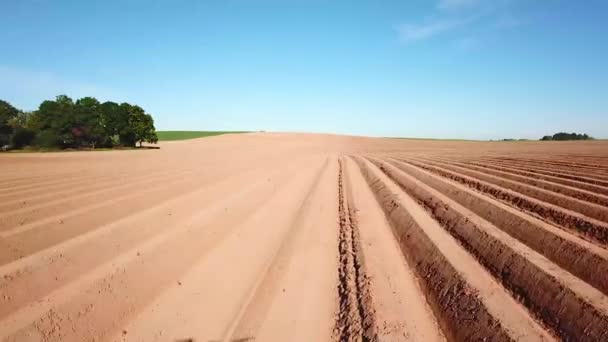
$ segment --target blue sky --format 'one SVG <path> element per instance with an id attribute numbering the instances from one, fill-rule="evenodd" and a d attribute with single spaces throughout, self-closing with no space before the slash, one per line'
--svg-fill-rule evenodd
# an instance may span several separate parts
<path id="1" fill-rule="evenodd" d="M 64 93 L 75 98 L 90 95 L 102 100 L 126 101 L 139 104 L 155 117 L 157 129 L 305 131 L 384 136 L 487 139 L 510 138 L 533 138 L 563 130 L 585 132 L 597 137 L 608 137 L 608 2 L 597 0 L 578 1 L 542 0 L 404 0 L 396 1 L 366 0 L 219 0 L 215 1 L 161 0 L 108 0 L 104 1 L 58 0 L 0 0 L 0 97 L 23 109 L 35 109 L 41 101 Z"/>

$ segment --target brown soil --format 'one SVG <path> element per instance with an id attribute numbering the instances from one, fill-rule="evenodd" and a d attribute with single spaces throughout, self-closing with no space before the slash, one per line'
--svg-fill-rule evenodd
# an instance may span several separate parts
<path id="1" fill-rule="evenodd" d="M 254 133 L 163 143 L 160 150 L 0 155 L 0 341 L 335 341 L 608 340 L 608 142 L 500 143 L 425 141 L 304 134 Z"/>

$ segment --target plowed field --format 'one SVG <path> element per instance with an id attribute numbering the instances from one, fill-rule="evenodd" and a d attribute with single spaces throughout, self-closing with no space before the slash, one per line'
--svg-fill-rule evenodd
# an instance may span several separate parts
<path id="1" fill-rule="evenodd" d="M 0 340 L 9 341 L 539 341 L 543 340 L 608 341 L 608 142 L 474 142 L 379 139 L 324 135 L 251 133 L 163 143 L 160 150 L 0 155 Z"/>

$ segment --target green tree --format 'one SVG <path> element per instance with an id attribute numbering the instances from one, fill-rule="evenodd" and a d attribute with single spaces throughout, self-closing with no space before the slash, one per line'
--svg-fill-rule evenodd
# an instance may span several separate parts
<path id="1" fill-rule="evenodd" d="M 108 101 L 101 104 L 102 120 L 104 124 L 106 134 L 111 137 L 124 146 L 135 146 L 135 134 L 129 122 L 130 115 L 133 110 L 133 106 L 127 103 L 118 104 L 113 102 Z"/>
<path id="2" fill-rule="evenodd" d="M 71 98 L 65 95 L 58 95 L 55 101 L 48 100 L 41 103 L 37 112 L 37 116 L 36 120 L 41 132 L 48 132 L 56 137 L 56 141 L 63 146 L 76 146 L 77 141 L 74 137 L 80 135 L 79 131 L 76 127 L 74 109 L 75 105 Z"/>
<path id="3" fill-rule="evenodd" d="M 31 145 L 35 138 L 37 134 L 37 130 L 35 127 L 33 128 L 28 125 L 32 116 L 32 112 L 26 112 L 20 111 L 17 115 L 10 119 L 8 123 L 12 130 L 11 139 L 10 137 L 11 145 L 15 148 L 20 148 Z"/>
<path id="4" fill-rule="evenodd" d="M 24 127 L 31 129 L 39 133 L 40 133 L 41 129 L 41 119 L 40 115 L 38 111 L 31 111 L 33 112 L 29 112 L 25 113 L 25 122 Z"/>
<path id="5" fill-rule="evenodd" d="M 28 112 L 19 111 L 19 113 L 8 121 L 8 125 L 14 130 L 17 128 L 22 127 L 26 127 L 27 125 L 28 120 L 31 114 L 32 113 Z"/>
<path id="6" fill-rule="evenodd" d="M 118 104 L 110 101 L 102 103 L 92 97 L 84 97 L 75 101 L 65 95 L 59 95 L 53 100 L 42 101 L 37 111 L 26 113 L 18 110 L 5 101 L 0 101 L 0 142 L 7 143 L 12 140 L 14 145 L 21 147 L 33 143 L 37 146 L 44 147 L 74 147 L 91 146 L 95 148 L 99 146 L 111 146 L 119 142 L 126 146 L 135 146 L 138 141 L 140 146 L 145 142 L 156 143 L 158 139 L 155 131 L 153 118 L 140 107 L 126 103 Z"/>
<path id="7" fill-rule="evenodd" d="M 136 137 L 134 129 L 131 124 L 131 118 L 132 112 L 137 112 L 137 109 L 134 109 L 135 106 L 133 106 L 128 103 L 121 103 L 119 106 L 118 115 L 118 119 L 116 123 L 117 130 L 120 144 L 124 146 L 134 147 L 136 143 Z"/>
<path id="8" fill-rule="evenodd" d="M 0 145 L 4 145 L 9 143 L 11 134 L 13 133 L 13 127 L 11 126 L 11 122 L 19 115 L 20 111 L 9 103 L 3 100 L 0 100 Z"/>
<path id="9" fill-rule="evenodd" d="M 36 132 L 35 131 L 25 127 L 19 127 L 15 128 L 11 137 L 11 143 L 14 148 L 21 148 L 32 144 L 36 136 Z"/>
<path id="10" fill-rule="evenodd" d="M 133 132 L 134 133 L 135 141 L 140 143 L 139 144 L 141 148 L 143 142 L 156 143 L 158 139 L 155 131 L 154 122 L 152 116 L 145 113 L 142 107 L 136 106 L 131 106 L 130 111 L 129 121 L 129 125 Z"/>
<path id="11" fill-rule="evenodd" d="M 557 133 L 552 136 L 545 136 L 539 140 L 553 140 L 558 141 L 577 140 L 591 140 L 595 139 L 587 134 L 578 134 L 574 132 L 570 133 L 562 132 L 558 132 L 560 133 Z"/>
<path id="12" fill-rule="evenodd" d="M 83 145 L 91 146 L 94 148 L 98 145 L 103 143 L 107 140 L 105 124 L 102 113 L 99 101 L 92 97 L 85 97 L 76 101 L 74 107 L 74 113 L 72 133 L 79 146 Z"/>
<path id="13" fill-rule="evenodd" d="M 128 120 L 123 120 L 125 121 L 124 125 L 121 125 L 120 106 L 114 102 L 108 101 L 100 104 L 101 120 L 105 130 L 105 134 L 111 137 L 119 135 L 121 126 L 128 125 Z"/>

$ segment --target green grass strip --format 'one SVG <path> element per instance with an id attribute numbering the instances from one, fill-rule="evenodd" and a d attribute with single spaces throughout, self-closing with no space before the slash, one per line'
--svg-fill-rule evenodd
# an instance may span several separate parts
<path id="1" fill-rule="evenodd" d="M 183 140 L 199 138 L 221 135 L 225 134 L 244 133 L 248 133 L 245 131 L 156 131 L 159 141 L 168 141 Z"/>

